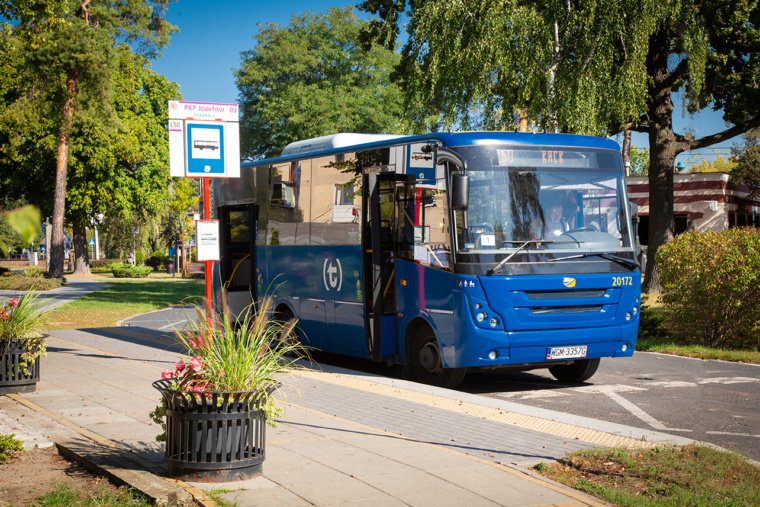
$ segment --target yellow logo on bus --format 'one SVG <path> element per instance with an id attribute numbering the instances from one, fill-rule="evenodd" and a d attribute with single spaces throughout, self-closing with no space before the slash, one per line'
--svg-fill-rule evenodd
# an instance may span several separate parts
<path id="1" fill-rule="evenodd" d="M 570 277 L 565 277 L 563 280 L 563 285 L 568 288 L 572 288 L 576 285 L 576 281 L 574 278 Z"/>

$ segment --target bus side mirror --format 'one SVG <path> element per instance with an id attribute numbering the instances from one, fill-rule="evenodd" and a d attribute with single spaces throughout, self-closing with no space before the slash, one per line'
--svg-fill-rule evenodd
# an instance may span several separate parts
<path id="1" fill-rule="evenodd" d="M 466 211 L 469 207 L 469 175 L 465 174 L 455 173 L 451 175 L 450 198 L 450 209 L 454 211 Z"/>

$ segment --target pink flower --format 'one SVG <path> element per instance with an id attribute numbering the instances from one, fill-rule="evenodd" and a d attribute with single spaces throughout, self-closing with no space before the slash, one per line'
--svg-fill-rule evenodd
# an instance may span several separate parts
<path id="1" fill-rule="evenodd" d="M 193 357 L 189 362 L 193 372 L 200 372 L 203 368 L 204 366 L 202 360 L 196 357 Z"/>
<path id="2" fill-rule="evenodd" d="M 192 339 L 190 339 L 190 344 L 191 348 L 196 348 L 196 342 Z"/>
<path id="3" fill-rule="evenodd" d="M 174 374 L 171 370 L 167 369 L 164 369 L 162 372 L 161 377 L 162 375 L 162 379 L 170 379 L 174 378 Z"/>
<path id="4" fill-rule="evenodd" d="M 221 379 L 222 378 L 225 376 L 225 371 L 224 369 L 220 369 L 219 375 Z"/>
<path id="5" fill-rule="evenodd" d="M 15 298 L 11 298 L 8 303 L 10 307 L 13 307 L 17 305 L 18 303 L 18 302 Z"/>
<path id="6" fill-rule="evenodd" d="M 186 365 L 182 360 L 180 360 L 175 363 L 175 369 L 177 372 L 181 372 L 185 369 Z"/>

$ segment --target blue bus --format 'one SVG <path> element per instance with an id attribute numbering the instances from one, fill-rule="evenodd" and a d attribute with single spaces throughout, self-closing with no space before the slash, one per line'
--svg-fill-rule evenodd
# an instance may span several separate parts
<path id="1" fill-rule="evenodd" d="M 619 146 L 612 140 L 575 135 L 498 132 L 434 133 L 415 136 L 340 134 L 291 143 L 279 157 L 241 165 L 241 178 L 214 181 L 212 200 L 220 226 L 222 256 L 215 272 L 215 299 L 225 286 L 231 310 L 236 312 L 265 295 L 275 297 L 275 317 L 282 321 L 297 319 L 297 338 L 314 349 L 404 366 L 404 375 L 425 383 L 452 388 L 459 384 L 468 370 L 526 370 L 546 368 L 561 382 L 582 382 L 594 375 L 602 357 L 632 356 L 638 332 L 641 272 L 635 256 L 634 234 Z"/>

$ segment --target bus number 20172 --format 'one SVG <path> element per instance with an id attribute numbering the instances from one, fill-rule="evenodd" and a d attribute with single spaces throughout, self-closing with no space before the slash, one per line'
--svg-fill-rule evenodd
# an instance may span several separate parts
<path id="1" fill-rule="evenodd" d="M 613 277 L 613 286 L 629 286 L 633 284 L 632 279 L 632 277 L 628 276 L 626 277 Z"/>

